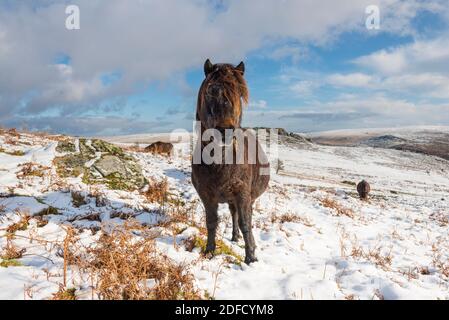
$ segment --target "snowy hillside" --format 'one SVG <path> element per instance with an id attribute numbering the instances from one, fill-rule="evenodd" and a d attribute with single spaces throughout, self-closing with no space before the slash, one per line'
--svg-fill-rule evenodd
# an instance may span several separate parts
<path id="1" fill-rule="evenodd" d="M 437 156 L 444 159 L 449 160 L 449 127 L 445 126 L 412 126 L 412 127 L 366 129 L 355 129 L 330 131 L 311 133 L 307 135 L 311 140 L 322 145 L 341 146 L 366 146 L 379 148 L 383 148 L 407 151 L 429 155 Z"/>
<path id="2" fill-rule="evenodd" d="M 181 286 L 175 297 L 190 298 L 186 291 L 199 298 L 232 299 L 449 299 L 449 161 L 436 157 L 404 151 L 366 147 L 325 146 L 309 143 L 280 145 L 280 159 L 272 158 L 272 178 L 268 191 L 256 201 L 253 219 L 258 261 L 249 266 L 241 262 L 244 251 L 243 239 L 238 243 L 231 242 L 232 225 L 227 206 L 220 206 L 219 249 L 215 258 L 204 257 L 201 252 L 205 237 L 204 211 L 190 180 L 190 143 L 184 142 L 175 145 L 177 153 L 171 158 L 144 153 L 131 143 L 124 154 L 108 145 L 89 140 L 18 133 L 14 131 L 0 131 L 0 299 L 45 299 L 70 297 L 80 299 L 104 298 L 111 286 L 105 279 L 107 263 L 85 266 L 81 257 L 95 257 L 99 262 L 98 242 L 113 248 L 116 243 L 129 244 L 126 240 L 112 243 L 105 235 L 121 226 L 131 232 L 133 246 L 140 240 L 153 243 L 158 257 L 167 255 L 166 265 L 181 266 L 176 284 Z M 142 190 L 110 179 L 98 162 L 106 159 L 130 168 L 142 168 L 143 175 L 149 185 Z M 151 292 L 167 279 L 151 274 L 133 290 Z M 371 183 L 372 194 L 368 201 L 358 200 L 355 184 L 363 178 Z M 83 153 L 84 148 L 91 155 L 65 173 L 61 164 L 74 165 L 63 158 Z M 115 291 L 126 291 L 116 279 Z M 141 248 L 129 246 L 140 258 Z"/>

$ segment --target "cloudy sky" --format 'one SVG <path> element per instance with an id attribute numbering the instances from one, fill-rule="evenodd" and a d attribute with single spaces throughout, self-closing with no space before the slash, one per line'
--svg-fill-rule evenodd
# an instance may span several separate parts
<path id="1" fill-rule="evenodd" d="M 244 113 L 244 125 L 279 127 L 302 132 L 342 128 L 383 127 L 414 125 L 449 125 L 449 0 L 152 0 L 0 0 L 0 126 L 81 135 L 127 134 L 149 132 L 167 132 L 176 128 L 191 129 L 198 89 L 203 79 L 203 63 L 207 57 L 214 62 L 246 63 L 251 102 Z M 70 4 L 78 5 L 81 13 L 80 30 L 67 30 L 65 9 Z M 380 10 L 380 30 L 368 30 L 365 25 L 367 5 L 377 5 Z"/>

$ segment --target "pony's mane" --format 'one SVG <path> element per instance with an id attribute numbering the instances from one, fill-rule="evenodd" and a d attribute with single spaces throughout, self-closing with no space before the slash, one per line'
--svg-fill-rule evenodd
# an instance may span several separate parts
<path id="1" fill-rule="evenodd" d="M 208 86 L 218 82 L 224 86 L 224 95 L 227 100 L 230 101 L 234 108 L 238 108 L 239 113 L 241 113 L 242 103 L 247 106 L 249 98 L 249 92 L 246 81 L 244 78 L 243 73 L 237 70 L 231 65 L 223 64 L 217 70 L 210 73 L 203 82 L 200 88 L 197 108 L 204 106 Z"/>

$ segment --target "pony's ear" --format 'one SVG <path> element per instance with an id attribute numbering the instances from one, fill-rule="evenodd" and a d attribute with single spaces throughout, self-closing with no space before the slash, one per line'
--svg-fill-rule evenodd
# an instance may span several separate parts
<path id="1" fill-rule="evenodd" d="M 241 74 L 244 74 L 245 70 L 245 65 L 243 61 L 241 62 L 240 63 L 240 64 L 235 67 L 235 69 L 243 73 Z"/>
<path id="2" fill-rule="evenodd" d="M 206 76 L 212 72 L 213 70 L 213 65 L 209 59 L 207 59 L 204 65 L 204 71 Z"/>

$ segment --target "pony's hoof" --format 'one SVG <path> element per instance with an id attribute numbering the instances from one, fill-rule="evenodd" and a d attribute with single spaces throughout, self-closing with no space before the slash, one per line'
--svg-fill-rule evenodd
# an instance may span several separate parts
<path id="1" fill-rule="evenodd" d="M 204 255 L 205 258 L 210 260 L 210 259 L 214 258 L 215 254 L 212 250 L 211 252 L 205 252 Z"/>
<path id="2" fill-rule="evenodd" d="M 206 250 L 204 252 L 204 256 L 209 259 L 213 258 L 215 255 L 215 248 L 206 248 Z"/>
<path id="3" fill-rule="evenodd" d="M 258 260 L 255 256 L 251 257 L 247 256 L 246 255 L 245 260 L 244 262 L 249 265 L 250 264 L 254 262 L 257 262 Z"/>
<path id="4" fill-rule="evenodd" d="M 232 242 L 238 242 L 240 240 L 240 236 L 238 235 L 233 235 L 231 239 Z"/>

